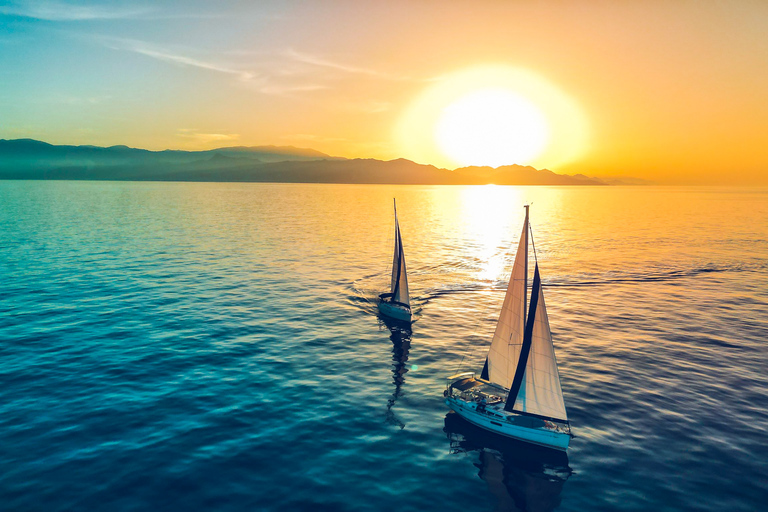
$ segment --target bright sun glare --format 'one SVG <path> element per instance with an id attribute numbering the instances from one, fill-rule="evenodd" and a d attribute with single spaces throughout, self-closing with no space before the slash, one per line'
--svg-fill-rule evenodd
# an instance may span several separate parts
<path id="1" fill-rule="evenodd" d="M 462 70 L 438 78 L 418 96 L 402 114 L 396 127 L 397 154 L 417 162 L 449 168 L 472 165 L 497 167 L 503 165 L 519 164 L 553 169 L 578 159 L 584 154 L 588 145 L 588 127 L 586 118 L 576 101 L 559 88 L 541 76 L 528 70 L 500 65 L 487 65 Z"/>
<path id="2" fill-rule="evenodd" d="M 529 100 L 506 89 L 489 88 L 476 90 L 461 97 L 446 107 L 435 125 L 435 137 L 442 152 L 461 165 L 467 166 L 471 165 L 496 167 L 512 163 L 527 164 L 545 149 L 549 136 L 549 131 L 547 121 L 542 112 Z"/>

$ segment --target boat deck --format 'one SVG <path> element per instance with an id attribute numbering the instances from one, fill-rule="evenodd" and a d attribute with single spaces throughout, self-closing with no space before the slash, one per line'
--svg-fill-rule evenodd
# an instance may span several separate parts
<path id="1" fill-rule="evenodd" d="M 539 418 L 505 410 L 506 400 L 509 391 L 501 386 L 473 377 L 468 377 L 455 380 L 450 384 L 445 397 L 451 397 L 471 404 L 474 411 L 478 413 L 482 413 L 512 422 L 516 425 L 529 428 L 543 428 L 570 433 L 569 425 L 558 422 L 550 421 Z M 485 411 L 478 410 L 477 405 L 485 398 Z"/>
<path id="2" fill-rule="evenodd" d="M 460 391 L 462 395 L 466 394 L 473 399 L 482 400 L 480 399 L 485 398 L 488 404 L 500 402 L 504 402 L 509 392 L 509 390 L 495 384 L 476 378 L 470 377 L 455 381 L 450 385 L 450 389 L 455 389 Z"/>

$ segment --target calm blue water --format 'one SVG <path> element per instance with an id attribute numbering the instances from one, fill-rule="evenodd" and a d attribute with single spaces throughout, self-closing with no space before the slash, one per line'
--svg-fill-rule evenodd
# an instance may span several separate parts
<path id="1" fill-rule="evenodd" d="M 768 190 L 696 188 L 457 187 L 4 181 L 0 191 L 0 509 L 18 511 L 103 510 L 353 510 L 358 511 L 575 510 L 759 510 L 768 496 Z M 531 219 L 568 410 L 575 434 L 566 458 L 554 458 L 478 433 L 448 414 L 442 399 L 445 377 L 458 369 L 480 370 L 498 314 L 523 218 L 523 204 L 532 201 Z M 388 286 L 393 238 L 392 197 L 396 196 L 417 319 L 411 332 L 391 331 L 376 315 L 373 299 Z"/>

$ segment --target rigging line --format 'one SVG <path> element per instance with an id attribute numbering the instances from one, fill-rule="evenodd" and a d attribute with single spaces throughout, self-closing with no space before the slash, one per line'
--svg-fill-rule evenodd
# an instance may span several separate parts
<path id="1" fill-rule="evenodd" d="M 466 353 L 462 358 L 459 364 L 456 369 L 456 370 L 452 373 L 457 374 L 460 372 L 463 365 L 464 360 L 466 356 Z"/>
<path id="2" fill-rule="evenodd" d="M 453 373 L 458 374 L 462 369 L 464 360 L 468 358 L 468 363 L 471 363 L 475 351 L 478 347 L 476 343 L 469 343 L 464 350 L 464 353 L 456 371 Z M 480 327 L 482 320 L 478 320 L 476 327 Z M 490 306 L 487 306 L 486 313 L 490 308 Z"/>
<path id="3" fill-rule="evenodd" d="M 458 373 L 461 371 L 464 360 L 468 358 L 468 363 L 471 364 L 474 353 L 478 348 L 484 348 L 479 346 L 475 343 L 470 343 L 464 350 L 464 354 L 458 368 L 454 373 Z M 487 318 L 494 307 L 491 303 L 485 306 L 485 315 L 477 321 L 475 331 L 478 331 L 483 323 L 482 318 Z M 491 341 L 492 342 L 496 326 L 494 323 L 494 328 L 490 335 Z M 492 287 L 490 291 L 494 291 Z M 491 349 L 489 345 L 487 349 Z M 503 308 L 503 301 L 502 306 Z"/>
<path id="4" fill-rule="evenodd" d="M 530 233 L 531 240 L 531 244 L 533 249 L 535 262 L 536 264 L 538 263 L 534 240 L 533 235 L 531 222 L 529 221 L 528 225 Z"/>
<path id="5" fill-rule="evenodd" d="M 470 361 L 471 359 L 475 348 L 470 345 L 465 348 L 463 357 L 462 358 L 453 373 L 457 374 L 462 371 L 464 361 L 467 357 L 468 354 L 469 356 Z M 469 354 L 467 353 L 469 350 Z"/>
<path id="6" fill-rule="evenodd" d="M 464 360 L 467 359 L 467 355 L 469 355 L 469 360 L 471 361 L 473 355 L 476 348 L 478 348 L 471 343 L 464 349 L 464 354 L 454 374 L 458 374 L 462 369 Z"/>

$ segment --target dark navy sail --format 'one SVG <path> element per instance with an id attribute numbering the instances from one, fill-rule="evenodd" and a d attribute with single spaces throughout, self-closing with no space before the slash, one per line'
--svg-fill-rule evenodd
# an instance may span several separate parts
<path id="1" fill-rule="evenodd" d="M 506 411 L 512 412 L 519 393 L 524 381 L 526 369 L 531 349 L 534 325 L 540 290 L 541 282 L 538 266 L 536 263 L 532 289 L 532 294 L 520 353 L 512 384 L 510 390 L 505 406 Z"/>
<path id="2" fill-rule="evenodd" d="M 396 218 L 395 238 L 396 243 L 395 257 L 393 263 L 393 287 L 392 292 L 393 300 L 400 302 L 404 302 L 400 300 L 401 276 L 403 272 L 404 262 L 404 257 L 402 245 L 402 241 L 399 228 L 399 224 Z"/>
<path id="3" fill-rule="evenodd" d="M 391 289 L 391 300 L 409 306 L 410 304 L 407 276 L 403 246 L 395 204 L 395 248 L 393 258 Z"/>

